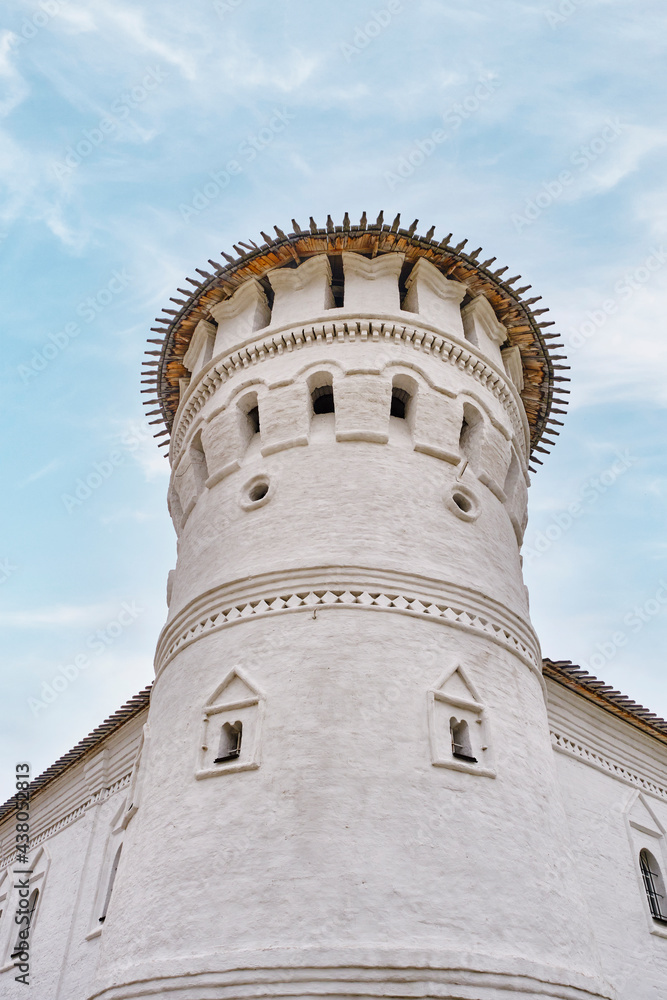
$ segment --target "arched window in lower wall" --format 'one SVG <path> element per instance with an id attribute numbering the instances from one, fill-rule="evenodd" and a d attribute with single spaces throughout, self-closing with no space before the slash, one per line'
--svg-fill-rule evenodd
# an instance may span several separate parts
<path id="1" fill-rule="evenodd" d="M 663 879 L 660 869 L 656 860 L 648 850 L 644 849 L 640 853 L 640 867 L 645 889 L 647 895 L 651 916 L 656 920 L 667 923 L 667 902 L 665 898 L 665 888 Z"/>
<path id="2" fill-rule="evenodd" d="M 468 723 L 464 720 L 457 720 L 454 716 L 450 720 L 450 728 L 452 744 L 452 754 L 455 758 L 466 761 L 470 763 L 477 763 L 477 759 L 473 754 Z"/>
<path id="3" fill-rule="evenodd" d="M 39 890 L 36 888 L 32 890 L 28 899 L 28 906 L 26 912 L 29 918 L 29 923 L 22 922 L 20 926 L 18 935 L 10 957 L 13 961 L 27 951 L 25 936 L 25 932 L 28 931 L 28 942 L 34 929 L 37 904 L 39 897 Z"/>
<path id="4" fill-rule="evenodd" d="M 107 915 L 108 908 L 119 863 L 122 849 L 122 843 L 118 848 L 114 857 L 110 873 L 102 912 L 99 918 L 99 923 L 104 923 Z"/>
<path id="5" fill-rule="evenodd" d="M 240 757 L 242 736 L 242 721 L 237 721 L 233 723 L 226 722 L 222 727 L 218 754 L 213 763 L 220 763 Z"/>

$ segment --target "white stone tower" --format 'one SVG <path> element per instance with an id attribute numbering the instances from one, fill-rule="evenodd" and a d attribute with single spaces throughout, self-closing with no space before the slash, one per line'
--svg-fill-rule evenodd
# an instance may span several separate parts
<path id="1" fill-rule="evenodd" d="M 105 923 L 96 1000 L 303 997 L 434 997 L 470 1000 L 590 1000 L 611 995 L 600 973 L 587 909 L 577 884 L 549 740 L 538 642 L 530 623 L 520 558 L 531 450 L 541 450 L 558 379 L 538 311 L 478 254 L 393 225 L 367 224 L 311 227 L 241 248 L 228 265 L 215 265 L 163 318 L 149 378 L 170 438 L 170 509 L 178 536 L 178 564 L 169 581 L 169 617 L 158 643 L 149 723 L 127 813 L 125 839 Z"/>

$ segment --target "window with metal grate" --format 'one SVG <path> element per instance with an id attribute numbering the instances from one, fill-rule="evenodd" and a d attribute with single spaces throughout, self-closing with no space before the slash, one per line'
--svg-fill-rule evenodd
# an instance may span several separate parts
<path id="1" fill-rule="evenodd" d="M 650 852 L 644 849 L 640 853 L 640 867 L 652 918 L 667 924 L 667 908 L 665 900 L 665 890 L 662 875 L 656 860 Z"/>

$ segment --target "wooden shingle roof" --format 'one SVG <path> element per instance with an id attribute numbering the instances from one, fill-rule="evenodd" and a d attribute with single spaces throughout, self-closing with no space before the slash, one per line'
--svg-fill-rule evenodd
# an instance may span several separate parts
<path id="1" fill-rule="evenodd" d="M 143 378 L 145 404 L 156 407 L 148 413 L 165 426 L 154 435 L 162 439 L 159 446 L 167 447 L 180 397 L 179 379 L 190 376 L 182 362 L 198 321 L 210 318 L 210 307 L 231 296 L 241 284 L 251 277 L 261 280 L 269 271 L 282 266 L 293 266 L 317 254 L 337 255 L 346 250 L 372 257 L 391 252 L 403 252 L 408 266 L 425 256 L 447 277 L 467 284 L 469 298 L 484 293 L 501 323 L 506 326 L 510 345 L 520 348 L 525 383 L 521 394 L 530 427 L 532 461 L 542 465 L 539 453 L 546 453 L 554 442 L 548 435 L 557 435 L 561 422 L 552 415 L 565 413 L 568 391 L 563 384 L 569 381 L 564 355 L 553 352 L 563 347 L 556 333 L 545 332 L 554 322 L 540 318 L 548 309 L 534 308 L 542 296 L 525 296 L 532 286 L 517 287 L 521 275 L 505 277 L 508 267 L 494 268 L 496 257 L 484 259 L 481 248 L 466 251 L 467 239 L 454 244 L 451 233 L 439 241 L 433 238 L 434 226 L 423 237 L 417 234 L 418 219 L 408 229 L 400 228 L 400 215 L 388 226 L 381 212 L 374 225 L 363 215 L 358 225 L 352 225 L 346 212 L 342 225 L 335 225 L 330 215 L 322 228 L 312 218 L 305 231 L 292 219 L 293 231 L 288 234 L 275 226 L 275 238 L 261 232 L 262 243 L 240 242 L 234 246 L 237 257 L 222 252 L 225 262 L 208 261 L 208 269 L 195 268 L 198 278 L 184 279 L 192 288 L 181 288 L 156 320 L 152 332 L 160 335 L 149 339 Z"/>

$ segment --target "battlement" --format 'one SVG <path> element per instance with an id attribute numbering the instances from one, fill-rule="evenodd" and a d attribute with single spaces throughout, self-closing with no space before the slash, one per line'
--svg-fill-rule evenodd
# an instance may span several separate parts
<path id="1" fill-rule="evenodd" d="M 531 287 L 512 288 L 521 276 L 504 279 L 505 268 L 490 271 L 495 257 L 479 262 L 481 249 L 465 254 L 465 240 L 455 246 L 449 244 L 450 235 L 439 242 L 432 239 L 433 228 L 423 237 L 415 236 L 416 222 L 407 230 L 399 228 L 400 216 L 390 228 L 380 215 L 375 225 L 368 225 L 365 214 L 355 228 L 346 216 L 342 226 L 318 227 L 311 218 L 309 234 L 296 225 L 289 236 L 276 227 L 277 240 L 262 233 L 265 244 L 241 244 L 238 260 L 226 254 L 228 265 L 209 262 L 216 272 L 198 270 L 203 280 L 188 279 L 196 291 L 179 290 L 186 298 L 172 299 L 179 309 L 167 308 L 154 329 L 162 338 L 149 341 L 160 349 L 149 349 L 144 393 L 166 427 L 155 436 L 172 437 L 172 461 L 176 455 L 199 395 L 210 391 L 231 372 L 333 336 L 339 342 L 367 336 L 366 321 L 375 322 L 371 337 L 401 339 L 400 326 L 419 328 L 417 343 L 420 349 L 443 351 L 438 336 L 447 338 L 446 355 L 475 359 L 471 367 L 485 366 L 510 385 L 509 393 L 521 396 L 530 462 L 542 464 L 535 452 L 545 452 L 553 442 L 544 432 L 561 424 L 550 415 L 554 405 L 565 406 L 561 356 L 550 353 L 558 336 L 544 331 L 552 322 L 537 319 L 547 309 L 532 309 L 540 297 L 520 298 Z"/>

